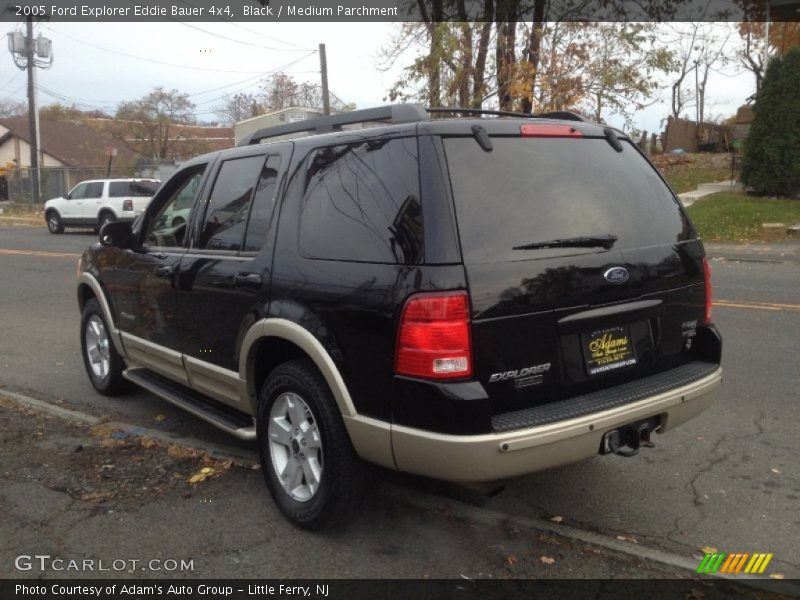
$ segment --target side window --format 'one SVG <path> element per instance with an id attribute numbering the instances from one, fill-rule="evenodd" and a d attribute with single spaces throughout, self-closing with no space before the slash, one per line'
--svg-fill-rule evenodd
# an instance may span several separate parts
<path id="1" fill-rule="evenodd" d="M 266 241 L 267 232 L 275 206 L 277 181 L 281 163 L 281 158 L 277 155 L 270 155 L 263 167 L 257 184 L 250 215 L 243 250 L 251 252 L 258 251 L 262 248 Z"/>
<path id="2" fill-rule="evenodd" d="M 77 185 L 71 190 L 70 195 L 70 199 L 75 199 L 73 200 L 81 199 L 85 198 L 88 185 L 90 185 L 86 183 L 82 183 Z"/>
<path id="3" fill-rule="evenodd" d="M 232 159 L 223 162 L 220 168 L 210 196 L 207 203 L 205 218 L 199 241 L 198 247 L 213 250 L 240 250 L 243 240 L 251 201 L 258 174 L 264 160 L 264 155 Z"/>
<path id="4" fill-rule="evenodd" d="M 422 212 L 420 204 L 416 138 L 399 138 L 390 140 L 377 140 L 319 149 L 310 157 L 306 178 L 306 187 L 301 212 L 299 241 L 300 253 L 309 258 L 362 262 L 412 264 L 421 262 L 423 252 Z"/>
<path id="5" fill-rule="evenodd" d="M 87 185 L 86 192 L 84 197 L 88 199 L 101 198 L 103 193 L 104 182 L 92 182 Z"/>
<path id="6" fill-rule="evenodd" d="M 167 196 L 155 214 L 148 218 L 147 228 L 144 240 L 145 246 L 174 247 L 180 247 L 184 245 L 184 238 L 194 196 L 197 192 L 206 165 L 201 165 L 189 169 L 185 172 L 177 174 L 165 185 L 164 191 Z"/>

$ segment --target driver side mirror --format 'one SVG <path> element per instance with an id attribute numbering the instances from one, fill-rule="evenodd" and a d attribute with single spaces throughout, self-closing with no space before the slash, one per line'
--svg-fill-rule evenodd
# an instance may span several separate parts
<path id="1" fill-rule="evenodd" d="M 131 248 L 133 244 L 134 238 L 132 231 L 132 224 L 128 221 L 111 221 L 102 226 L 99 232 L 99 240 L 102 245 L 108 247 L 115 247 L 125 249 Z"/>
<path id="2" fill-rule="evenodd" d="M 66 200 L 70 200 L 72 199 L 72 195 L 71 193 L 67 193 L 65 197 Z"/>

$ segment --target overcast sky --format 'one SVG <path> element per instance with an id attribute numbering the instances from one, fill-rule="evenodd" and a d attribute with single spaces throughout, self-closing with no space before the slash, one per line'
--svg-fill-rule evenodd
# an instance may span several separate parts
<path id="1" fill-rule="evenodd" d="M 40 105 L 59 101 L 68 104 L 75 103 L 81 108 L 100 108 L 112 114 L 119 102 L 141 97 L 157 85 L 187 93 L 197 106 L 198 117 L 205 121 L 215 120 L 214 107 L 222 101 L 221 97 L 241 91 L 257 91 L 259 78 L 275 71 L 289 72 L 299 81 L 319 82 L 319 57 L 316 51 L 319 43 L 326 43 L 330 88 L 342 100 L 364 108 L 382 104 L 389 88 L 400 73 L 400 65 L 388 73 L 378 69 L 380 48 L 387 44 L 395 25 L 384 23 L 168 23 L 37 23 L 36 32 L 52 39 L 55 59 L 51 70 L 37 70 Z M 733 74 L 729 71 L 726 75 L 712 74 L 707 114 L 728 116 L 754 92 L 753 76 L 748 72 Z M 0 56 L 0 98 L 26 100 L 25 74 L 15 67 L 6 45 L 2 44 Z M 660 132 L 660 123 L 669 113 L 669 92 L 665 86 L 660 95 L 662 101 L 638 114 L 634 121 L 637 128 Z M 622 120 L 611 118 L 610 123 L 621 126 Z M 14 24 L 7 24 L 5 32 L 15 30 Z"/>

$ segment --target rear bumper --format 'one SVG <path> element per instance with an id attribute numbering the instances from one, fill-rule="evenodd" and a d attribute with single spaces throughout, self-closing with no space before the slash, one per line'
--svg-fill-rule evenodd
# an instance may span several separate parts
<path id="1" fill-rule="evenodd" d="M 597 456 L 603 434 L 624 424 L 661 415 L 662 431 L 673 428 L 700 414 L 712 404 L 714 396 L 709 393 L 720 387 L 723 369 L 719 368 L 709 375 L 685 385 L 615 408 L 541 426 L 501 433 L 463 436 L 442 434 L 396 425 L 391 428 L 391 440 L 395 464 L 399 470 L 438 479 L 465 482 L 491 481 L 525 474 Z"/>

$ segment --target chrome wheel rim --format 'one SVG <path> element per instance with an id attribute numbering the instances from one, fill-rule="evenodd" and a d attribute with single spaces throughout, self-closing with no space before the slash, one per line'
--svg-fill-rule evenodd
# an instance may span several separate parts
<path id="1" fill-rule="evenodd" d="M 53 231 L 57 230 L 59 225 L 58 220 L 55 216 L 51 216 L 48 221 L 51 231 Z"/>
<path id="2" fill-rule="evenodd" d="M 84 334 L 87 358 L 93 374 L 99 379 L 105 379 L 109 372 L 110 366 L 110 352 L 109 341 L 106 329 L 101 318 L 96 315 L 91 315 L 87 321 Z"/>
<path id="3" fill-rule="evenodd" d="M 285 392 L 276 399 L 270 411 L 268 430 L 270 456 L 275 474 L 284 490 L 292 499 L 302 503 L 312 499 L 318 491 L 321 480 L 323 467 L 323 454 L 320 434 L 316 419 L 307 403 L 298 395 L 292 392 Z"/>

